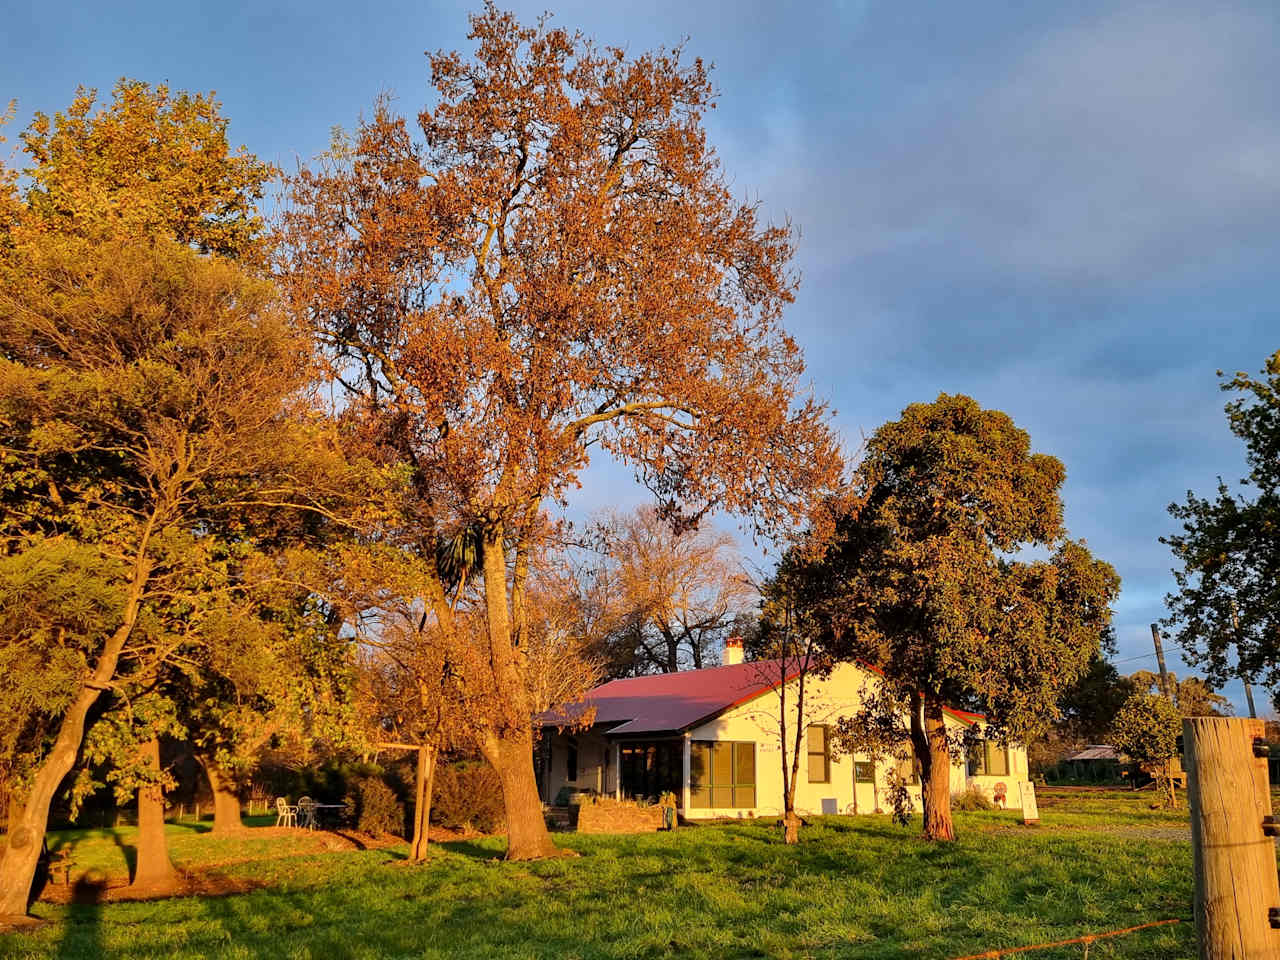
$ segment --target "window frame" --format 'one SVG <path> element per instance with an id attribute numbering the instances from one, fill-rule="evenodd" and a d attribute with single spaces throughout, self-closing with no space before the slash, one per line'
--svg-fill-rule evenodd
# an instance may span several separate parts
<path id="1" fill-rule="evenodd" d="M 974 745 L 968 765 L 970 777 L 1011 777 L 1012 759 L 1009 746 L 992 740 L 983 740 Z M 1003 772 L 992 772 L 992 761 L 993 755 L 1003 758 Z"/>
<path id="2" fill-rule="evenodd" d="M 812 784 L 830 784 L 831 777 L 830 727 L 826 724 L 809 724 L 806 728 L 805 736 L 806 756 L 806 769 L 807 781 Z M 812 765 L 815 757 L 821 757 L 823 764 L 823 777 L 815 780 L 812 775 Z M 820 752 L 815 752 L 812 747 L 810 738 L 814 730 L 820 730 L 822 734 L 822 748 Z"/>
<path id="3" fill-rule="evenodd" d="M 755 741 L 691 740 L 690 745 L 690 809 L 754 809 L 757 805 L 758 773 Z M 716 746 L 728 751 L 728 783 L 720 783 L 716 776 Z M 748 755 L 750 759 L 750 781 L 741 778 L 741 766 Z M 728 790 L 729 806 L 715 802 L 717 793 Z M 750 803 L 740 802 L 748 799 L 748 790 Z"/>

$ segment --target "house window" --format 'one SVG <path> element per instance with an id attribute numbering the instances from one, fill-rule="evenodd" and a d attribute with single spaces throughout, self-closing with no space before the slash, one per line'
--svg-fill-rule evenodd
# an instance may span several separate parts
<path id="1" fill-rule="evenodd" d="M 567 742 L 566 765 L 566 780 L 569 782 L 576 782 L 578 778 L 578 746 L 575 739 L 569 738 Z"/>
<path id="2" fill-rule="evenodd" d="M 808 783 L 830 783 L 830 757 L 829 728 L 825 725 L 810 725 L 807 730 Z"/>
<path id="3" fill-rule="evenodd" d="M 969 751 L 968 776 L 1008 776 L 1010 767 L 1008 748 L 992 741 L 984 741 L 973 746 Z"/>
<path id="4" fill-rule="evenodd" d="M 690 764 L 690 805 L 696 808 L 752 808 L 756 806 L 755 742 L 693 741 L 691 745 Z"/>
<path id="5" fill-rule="evenodd" d="M 620 746 L 621 776 L 621 788 L 623 795 L 629 798 L 644 798 L 656 801 L 662 793 L 670 791 L 679 796 L 682 792 L 683 768 L 683 743 L 679 741 L 631 742 Z"/>
<path id="6" fill-rule="evenodd" d="M 854 783 L 875 783 L 875 765 L 873 761 L 854 761 Z"/>

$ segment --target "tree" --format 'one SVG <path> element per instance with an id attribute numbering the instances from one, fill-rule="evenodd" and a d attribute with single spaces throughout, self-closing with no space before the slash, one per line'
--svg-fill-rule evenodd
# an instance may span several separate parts
<path id="1" fill-rule="evenodd" d="M 1091 658 L 1083 674 L 1062 690 L 1058 700 L 1060 720 L 1049 729 L 1043 739 L 1028 745 L 1028 761 L 1033 773 L 1057 764 L 1065 755 L 1079 750 L 1088 744 L 1104 743 L 1110 734 L 1115 715 L 1134 689 L 1133 681 L 1121 675 L 1113 664 L 1103 654 L 1114 651 L 1112 641 L 1104 640 L 1103 651 Z"/>
<path id="2" fill-rule="evenodd" d="M 287 744 L 296 757 L 314 752 L 317 745 L 332 747 L 347 740 L 354 658 L 337 609 L 320 597 L 326 581 L 316 575 L 307 553 L 329 553 L 339 545 L 333 529 L 286 565 L 292 575 L 247 591 L 237 615 L 210 626 L 200 647 L 186 651 L 184 662 L 170 671 L 164 694 L 174 701 L 183 739 L 190 743 L 193 755 L 208 780 L 214 803 L 214 833 L 227 833 L 242 830 L 241 799 L 243 788 L 258 766 L 262 751 L 271 743 Z"/>
<path id="3" fill-rule="evenodd" d="M 253 264 L 264 263 L 263 222 L 256 207 L 274 170 L 241 147 L 233 152 L 227 138 L 228 122 L 212 95 L 169 92 L 168 88 L 122 78 L 114 87 L 111 103 L 99 106 L 96 90 L 80 88 L 68 110 L 51 118 L 38 111 L 21 139 L 32 166 L 25 171 L 30 181 L 24 197 L 26 226 L 94 239 L 106 236 L 169 237 L 200 250 Z"/>
<path id="4" fill-rule="evenodd" d="M 910 740 L 921 771 L 925 835 L 931 839 L 953 839 L 949 779 L 951 757 L 963 749 L 944 724 L 944 704 L 985 712 L 989 736 L 1027 741 L 1055 718 L 1062 688 L 1079 678 L 1099 649 L 1119 585 L 1115 571 L 1065 534 L 1059 490 L 1065 471 L 1055 458 L 1030 452 L 1030 438 L 1004 413 L 982 409 L 970 397 L 941 395 L 934 403 L 908 406 L 899 420 L 881 426 L 868 442 L 844 506 L 838 506 L 833 538 L 817 560 L 803 562 L 801 603 L 821 627 L 834 657 L 867 663 L 882 673 L 879 683 L 910 719 Z M 1048 552 L 1046 559 L 1021 559 L 1017 554 L 1028 547 Z"/>
<path id="5" fill-rule="evenodd" d="M 164 828 L 164 794 L 174 783 L 172 775 L 161 764 L 161 737 L 181 735 L 181 728 L 173 709 L 173 702 L 152 690 L 134 691 L 120 708 L 104 712 L 89 729 L 84 742 L 85 763 L 72 790 L 73 814 L 83 797 L 102 784 L 90 776 L 90 766 L 107 766 L 106 780 L 114 786 L 117 803 L 124 803 L 133 794 L 137 797 L 138 835 L 131 887 L 136 891 L 151 895 L 170 892 L 176 887 L 178 876 L 170 858 Z"/>
<path id="6" fill-rule="evenodd" d="M 416 558 L 408 553 L 372 545 L 339 555 L 334 575 L 360 648 L 362 728 L 360 739 L 372 750 L 412 750 L 416 755 L 414 832 L 410 847 L 410 861 L 426 860 L 433 777 L 439 754 L 455 750 L 474 751 L 478 739 L 474 717 L 491 715 L 496 707 L 485 701 L 486 691 L 464 681 L 480 669 L 472 661 L 483 654 L 484 610 L 469 575 L 475 562 L 470 549 L 454 549 L 450 560 L 435 567 L 452 573 L 449 581 L 453 631 L 443 632 L 413 595 L 413 586 L 423 578 Z M 577 604 L 577 594 L 559 557 L 543 551 L 534 558 L 529 581 L 529 622 L 523 645 L 530 702 L 535 716 L 554 709 L 566 717 L 566 726 L 590 725 L 594 710 L 577 708 L 584 694 L 601 680 L 600 664 L 592 654 L 598 642 Z"/>
<path id="7" fill-rule="evenodd" d="M 1180 681 L 1175 673 L 1169 673 L 1170 693 L 1180 716 L 1229 716 L 1232 712 L 1231 702 L 1226 698 L 1218 694 L 1203 679 L 1192 676 Z M 1129 679 L 1134 690 L 1144 693 L 1161 693 L 1159 673 L 1144 670 L 1133 673 Z"/>
<path id="8" fill-rule="evenodd" d="M 823 406 L 801 392 L 802 357 L 779 319 L 794 290 L 789 229 L 761 225 L 754 206 L 733 202 L 700 122 L 713 100 L 705 67 L 675 49 L 635 57 L 545 24 L 527 27 L 489 5 L 471 20 L 477 55 L 440 52 L 430 58 L 436 105 L 418 115 L 421 143 L 385 100 L 316 166 L 293 177 L 280 272 L 298 315 L 314 323 L 352 416 L 413 472 L 414 528 L 426 571 L 418 594 L 445 635 L 457 631 L 441 573 L 431 568 L 438 544 L 468 540 L 477 545 L 486 627 L 476 673 L 463 679 L 493 712 L 476 716 L 479 746 L 502 780 L 511 860 L 556 855 L 543 819 L 534 776 L 526 637 L 530 562 L 543 536 L 546 504 L 565 500 L 596 449 L 622 459 L 658 495 L 662 517 L 681 527 L 717 508 L 741 514 L 766 533 L 796 521 L 806 492 L 831 482 L 840 466 Z"/>
<path id="9" fill-rule="evenodd" d="M 1091 659 L 1084 673 L 1064 691 L 1059 701 L 1063 730 L 1075 742 L 1081 744 L 1103 742 L 1116 713 L 1134 690 L 1137 677 L 1127 678 L 1120 675 L 1113 664 L 1099 655 Z"/>
<path id="10" fill-rule="evenodd" d="M 1164 696 L 1139 691 L 1133 694 L 1120 709 L 1114 721 L 1111 738 L 1114 745 L 1157 779 L 1157 788 L 1166 792 L 1168 806 L 1177 808 L 1173 779 L 1170 775 L 1171 766 L 1178 753 L 1177 741 L 1181 728 L 1181 715 L 1175 706 Z"/>
<path id="11" fill-rule="evenodd" d="M 706 528 L 674 531 L 650 505 L 626 516 L 610 515 L 597 523 L 597 534 L 605 568 L 596 572 L 596 579 L 605 581 L 611 589 L 616 623 L 603 642 L 610 676 L 617 677 L 715 666 L 726 637 L 743 629 L 746 613 L 757 592 L 742 574 L 741 559 L 732 535 Z"/>
<path id="12" fill-rule="evenodd" d="M 308 389 L 312 372 L 308 341 L 278 308 L 273 286 L 220 254 L 244 252 L 240 242 L 255 231 L 249 203 L 266 170 L 227 152 L 213 101 L 169 100 L 165 91 L 124 84 L 114 106 L 91 116 L 91 99 L 51 122 L 39 116 L 24 140 L 36 163 L 0 242 L 0 587 L 15 601 L 1 612 L 0 663 L 22 665 L 20 681 L 0 689 L 1 712 L 17 722 L 3 762 L 20 788 L 0 862 L 0 916 L 24 913 L 53 795 L 76 760 L 90 715 L 104 693 L 152 678 L 204 637 L 210 623 L 235 616 L 250 582 L 278 576 L 269 554 L 289 541 L 299 510 L 331 515 L 356 486 L 327 425 L 311 408 Z M 206 169 L 188 204 L 160 188 L 197 170 L 182 159 L 196 144 L 235 173 L 223 181 Z M 152 104 L 127 121 L 119 116 L 141 101 Z"/>
<path id="13" fill-rule="evenodd" d="M 831 675 L 832 662 L 820 643 L 820 635 L 798 617 L 794 601 L 793 571 L 784 564 L 759 591 L 762 601 L 762 613 L 750 644 L 755 678 L 773 686 L 773 706 L 755 713 L 756 723 L 777 737 L 783 785 L 783 839 L 787 845 L 798 843 L 801 820 L 794 807 L 801 755 L 809 756 L 809 738 L 815 731 L 825 739 L 821 746 L 825 761 L 830 756 L 829 729 L 825 721 L 834 719 L 834 708 L 813 689 L 817 682 Z"/>
<path id="14" fill-rule="evenodd" d="M 1216 496 L 1207 499 L 1188 490 L 1186 502 L 1169 506 L 1170 515 L 1181 522 L 1181 532 L 1160 538 L 1174 552 L 1177 591 L 1165 597 L 1170 613 L 1166 622 L 1191 662 L 1205 669 L 1209 683 L 1219 686 L 1236 677 L 1259 677 L 1272 690 L 1280 689 L 1280 539 L 1275 531 L 1280 530 L 1280 350 L 1268 359 L 1260 377 L 1241 372 L 1222 382 L 1222 389 L 1239 395 L 1225 406 L 1230 428 L 1245 444 L 1248 474 L 1234 486 L 1219 479 Z"/>

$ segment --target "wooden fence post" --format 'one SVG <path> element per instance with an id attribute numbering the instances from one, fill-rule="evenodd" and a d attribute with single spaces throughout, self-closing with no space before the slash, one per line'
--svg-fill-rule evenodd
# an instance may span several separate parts
<path id="1" fill-rule="evenodd" d="M 1195 882 L 1195 915 L 1201 960 L 1260 960 L 1280 957 L 1280 929 L 1272 928 L 1272 916 L 1280 923 L 1280 882 L 1277 877 L 1276 847 L 1271 835 L 1271 804 L 1266 756 L 1255 757 L 1253 740 L 1263 735 L 1263 722 L 1242 718 L 1192 717 L 1183 720 L 1184 753 L 1188 771 Z"/>

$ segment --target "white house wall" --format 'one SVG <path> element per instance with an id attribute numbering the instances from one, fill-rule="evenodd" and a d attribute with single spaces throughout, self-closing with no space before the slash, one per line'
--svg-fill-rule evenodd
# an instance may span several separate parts
<path id="1" fill-rule="evenodd" d="M 752 808 L 687 808 L 681 812 L 692 819 L 781 815 L 783 808 L 783 778 L 778 726 L 779 696 L 775 690 L 737 707 L 690 731 L 690 741 L 748 741 L 756 743 L 756 806 Z M 838 813 L 887 811 L 886 796 L 889 763 L 876 764 L 875 783 L 858 783 L 856 790 L 853 781 L 853 762 L 867 760 L 867 756 L 832 756 L 829 783 L 808 782 L 806 750 L 803 739 L 795 796 L 796 810 L 803 815 L 822 813 L 824 799 L 833 800 Z M 876 678 L 855 665 L 840 665 L 826 681 L 810 677 L 806 684 L 806 723 L 834 725 L 839 717 L 851 715 L 861 707 L 861 694 Z M 1004 782 L 1012 802 L 1017 802 L 1018 792 L 1016 782 L 1027 777 L 1025 748 L 1009 747 L 1010 771 L 1007 777 L 967 777 L 963 763 L 951 766 L 951 791 L 957 794 L 973 783 L 990 795 L 997 783 Z M 787 689 L 788 736 L 788 761 L 794 744 L 795 699 L 799 684 L 792 680 Z M 920 786 L 908 786 L 916 808 L 920 809 Z M 957 731 L 964 730 L 964 724 L 948 715 L 948 726 Z"/>
<path id="2" fill-rule="evenodd" d="M 779 694 L 774 690 L 727 711 L 719 717 L 693 729 L 685 737 L 685 789 L 681 798 L 682 815 L 695 820 L 728 817 L 777 816 L 782 812 L 782 775 L 778 731 Z M 698 740 L 747 741 L 756 743 L 756 806 L 751 808 L 691 808 L 688 803 L 689 743 Z M 564 734 L 549 730 L 551 757 L 550 771 L 543 777 L 543 801 L 554 802 L 562 788 L 613 795 L 617 789 L 618 763 L 614 745 L 597 733 Z M 888 763 L 876 764 L 875 784 L 859 783 L 854 791 L 852 756 L 832 756 L 829 783 L 808 783 L 806 758 L 802 741 L 795 806 L 802 815 L 822 813 L 824 799 L 834 800 L 838 813 L 889 811 L 886 801 Z M 861 695 L 875 680 L 874 676 L 861 667 L 847 664 L 838 666 L 827 680 L 808 678 L 806 723 L 834 725 L 839 717 L 851 715 L 861 707 Z M 1003 782 L 1011 804 L 1019 803 L 1018 782 L 1027 779 L 1026 749 L 1010 745 L 1008 776 L 967 777 L 964 764 L 953 764 L 950 777 L 953 795 L 975 785 L 990 797 Z M 578 777 L 572 781 L 567 778 L 567 747 L 571 735 L 578 744 Z M 798 681 L 789 683 L 787 693 L 788 723 L 793 722 Z M 920 785 L 908 786 L 916 807 L 920 810 Z M 948 714 L 948 727 L 959 732 L 966 726 Z M 788 756 L 794 743 L 794 731 L 789 729 Z M 862 761 L 869 759 L 860 753 L 856 759 Z"/>

